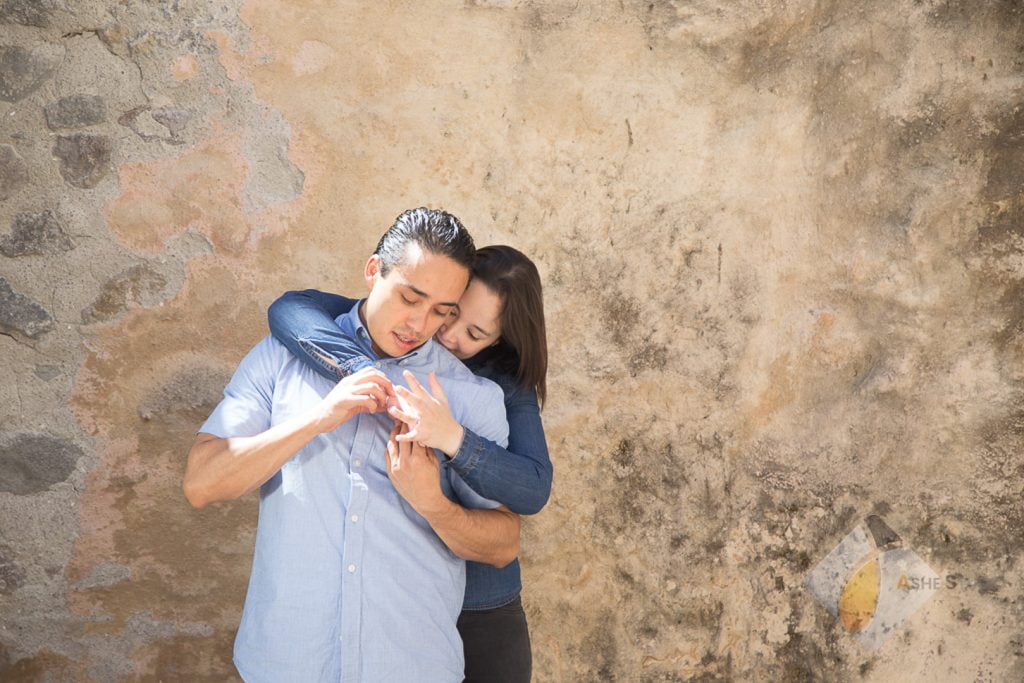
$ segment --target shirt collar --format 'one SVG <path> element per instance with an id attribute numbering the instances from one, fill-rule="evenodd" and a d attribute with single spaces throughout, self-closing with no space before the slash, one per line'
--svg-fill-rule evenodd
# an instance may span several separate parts
<path id="1" fill-rule="evenodd" d="M 374 361 L 395 361 L 404 366 L 415 366 L 427 364 L 433 353 L 433 348 L 436 343 L 432 338 L 422 345 L 409 353 L 398 357 L 382 357 L 374 352 L 371 337 L 360 316 L 359 311 L 366 299 L 359 300 L 347 313 L 338 316 L 335 320 L 342 332 L 354 339 L 362 350 Z"/>

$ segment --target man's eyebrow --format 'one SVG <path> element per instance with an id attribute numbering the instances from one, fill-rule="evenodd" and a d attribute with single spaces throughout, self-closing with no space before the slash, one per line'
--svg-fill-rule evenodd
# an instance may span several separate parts
<path id="1" fill-rule="evenodd" d="M 428 298 L 431 296 L 429 294 L 421 290 L 410 284 L 406 283 L 405 286 L 411 290 L 417 295 L 424 298 Z M 441 302 L 434 305 L 438 306 L 453 307 L 458 305 L 458 302 Z"/>

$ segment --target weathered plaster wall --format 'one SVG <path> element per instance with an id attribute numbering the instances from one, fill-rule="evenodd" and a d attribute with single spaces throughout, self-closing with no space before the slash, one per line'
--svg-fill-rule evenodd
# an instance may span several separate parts
<path id="1" fill-rule="evenodd" d="M 358 293 L 360 265 L 395 214 L 425 203 L 458 213 L 482 243 L 511 243 L 535 257 L 545 281 L 552 366 L 546 421 L 557 471 L 553 498 L 544 512 L 526 522 L 522 559 L 538 680 L 1024 680 L 1024 490 L 1024 306 L 1024 6 L 1013 0 L 653 2 L 500 1 L 433 2 L 0 0 L 0 663 L 0 677 L 13 680 L 225 679 L 248 572 L 256 501 L 190 510 L 178 489 L 187 447 L 237 361 L 265 332 L 264 309 L 282 289 L 311 286 Z M 956 578 L 875 653 L 861 648 L 801 586 L 806 574 L 864 515 L 880 513 L 939 574 Z"/>

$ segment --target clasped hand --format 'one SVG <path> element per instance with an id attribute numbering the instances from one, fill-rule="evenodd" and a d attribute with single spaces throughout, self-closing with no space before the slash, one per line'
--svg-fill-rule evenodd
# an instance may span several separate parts
<path id="1" fill-rule="evenodd" d="M 425 447 L 413 441 L 397 439 L 408 434 L 408 428 L 403 422 L 396 422 L 390 433 L 385 458 L 387 473 L 396 490 L 420 515 L 429 518 L 432 513 L 440 511 L 447 500 L 440 488 L 440 464 L 437 457 Z"/>

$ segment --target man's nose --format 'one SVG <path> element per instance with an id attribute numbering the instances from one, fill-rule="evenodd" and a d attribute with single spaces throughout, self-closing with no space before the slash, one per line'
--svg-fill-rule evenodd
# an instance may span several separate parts
<path id="1" fill-rule="evenodd" d="M 407 325 L 420 336 L 421 340 L 423 338 L 428 322 L 428 316 L 426 311 L 418 310 L 413 312 L 407 320 Z"/>

